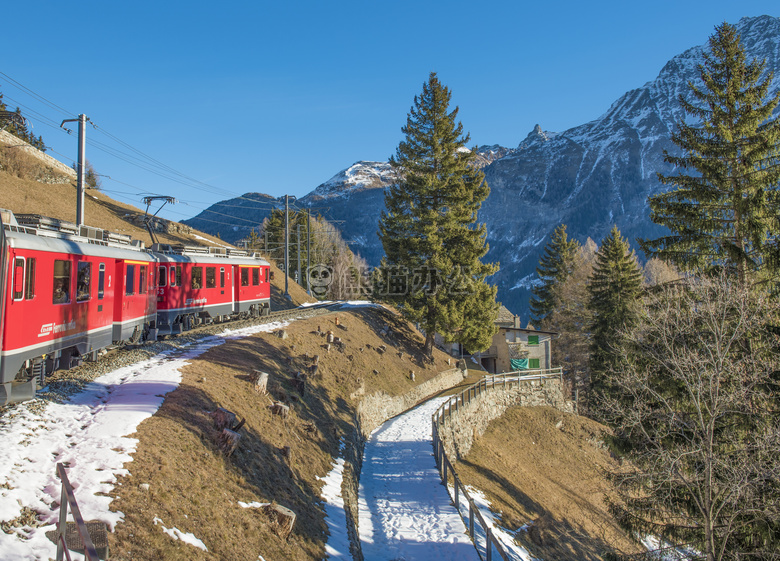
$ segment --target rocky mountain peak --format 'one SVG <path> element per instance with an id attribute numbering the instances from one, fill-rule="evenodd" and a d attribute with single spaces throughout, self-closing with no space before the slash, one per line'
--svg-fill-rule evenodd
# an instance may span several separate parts
<path id="1" fill-rule="evenodd" d="M 534 144 L 539 144 L 547 142 L 556 135 L 548 131 L 543 131 L 540 125 L 536 124 L 533 129 L 519 145 L 517 149 L 525 149 Z"/>

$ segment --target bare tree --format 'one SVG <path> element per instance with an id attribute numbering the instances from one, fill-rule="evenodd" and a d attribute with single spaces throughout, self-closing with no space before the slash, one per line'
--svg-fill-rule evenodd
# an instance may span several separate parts
<path id="1" fill-rule="evenodd" d="M 555 286 L 554 292 L 557 305 L 544 320 L 542 328 L 556 331 L 560 334 L 552 348 L 552 363 L 562 366 L 567 384 L 578 399 L 578 406 L 582 412 L 587 398 L 590 381 L 588 368 L 589 354 L 589 343 L 587 331 L 592 319 L 591 312 L 587 306 L 588 298 L 587 283 L 592 271 L 595 254 L 597 250 L 596 245 L 589 237 L 587 241 L 578 251 L 570 275 L 563 283 Z"/>
<path id="2" fill-rule="evenodd" d="M 711 279 L 687 279 L 645 297 L 638 325 L 625 335 L 620 367 L 609 374 L 620 394 L 603 397 L 600 410 L 617 432 L 617 443 L 631 461 L 611 476 L 621 499 L 611 503 L 611 510 L 628 530 L 690 545 L 709 561 L 729 559 L 779 559 L 777 537 L 780 526 L 780 477 L 778 421 L 777 342 L 767 327 L 778 309 L 764 294 L 750 293 L 722 277 Z"/>
<path id="3" fill-rule="evenodd" d="M 682 276 L 678 269 L 671 265 L 657 258 L 653 257 L 647 261 L 643 269 L 645 285 L 649 287 L 676 281 Z"/>

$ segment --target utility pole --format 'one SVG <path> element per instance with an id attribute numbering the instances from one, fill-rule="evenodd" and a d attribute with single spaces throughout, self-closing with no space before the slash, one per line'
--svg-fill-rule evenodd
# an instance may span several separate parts
<path id="1" fill-rule="evenodd" d="M 77 215 L 76 222 L 79 227 L 84 225 L 84 190 L 86 166 L 85 153 L 85 137 L 86 123 L 89 119 L 84 114 L 80 114 L 78 119 L 70 119 L 62 121 L 61 126 L 65 123 L 78 121 L 79 125 L 78 146 L 77 179 Z"/>
<path id="2" fill-rule="evenodd" d="M 297 243 L 296 247 L 297 257 L 297 282 L 302 285 L 301 268 L 301 225 L 297 223 Z"/>
<path id="3" fill-rule="evenodd" d="M 285 293 L 284 295 L 286 299 L 291 300 L 288 284 L 289 284 L 289 202 L 291 197 L 295 201 L 295 196 L 285 195 L 285 250 L 284 254 L 285 278 Z"/>
<path id="4" fill-rule="evenodd" d="M 307 267 L 306 269 L 307 273 L 306 282 L 307 292 L 310 297 L 311 295 L 311 291 L 309 279 L 310 263 L 310 239 L 311 235 L 310 218 L 310 208 L 307 212 Z"/>

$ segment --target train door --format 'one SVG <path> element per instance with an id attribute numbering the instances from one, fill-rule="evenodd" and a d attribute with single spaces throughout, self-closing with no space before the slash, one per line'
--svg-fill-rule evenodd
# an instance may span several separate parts
<path id="1" fill-rule="evenodd" d="M 239 309 L 239 300 L 240 288 L 239 284 L 240 280 L 240 267 L 237 265 L 232 265 L 232 282 L 230 283 L 232 292 L 233 313 L 238 313 Z"/>

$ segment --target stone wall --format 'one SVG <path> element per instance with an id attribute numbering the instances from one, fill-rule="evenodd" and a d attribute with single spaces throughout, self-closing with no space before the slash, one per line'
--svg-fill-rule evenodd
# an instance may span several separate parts
<path id="1" fill-rule="evenodd" d="M 32 146 L 28 143 L 11 134 L 4 130 L 0 130 L 0 144 L 17 148 L 40 160 L 43 164 L 50 167 L 57 172 L 65 175 L 71 179 L 76 179 L 76 172 L 70 167 Z"/>
<path id="2" fill-rule="evenodd" d="M 439 392 L 457 385 L 462 382 L 467 372 L 456 368 L 441 372 L 435 377 L 417 386 L 409 392 L 401 396 L 392 397 L 383 393 L 373 394 L 364 398 L 357 407 L 357 426 L 363 438 L 367 439 L 371 432 L 389 419 L 413 407 L 422 400 Z"/>
<path id="3" fill-rule="evenodd" d="M 439 428 L 439 434 L 448 458 L 453 462 L 466 456 L 476 439 L 483 434 L 491 421 L 503 415 L 509 407 L 518 405 L 525 406 L 551 406 L 566 412 L 573 412 L 573 404 L 565 400 L 562 391 L 560 378 L 549 378 L 541 380 L 529 381 L 513 384 L 508 387 L 496 386 L 454 411 L 446 417 L 446 422 Z"/>

